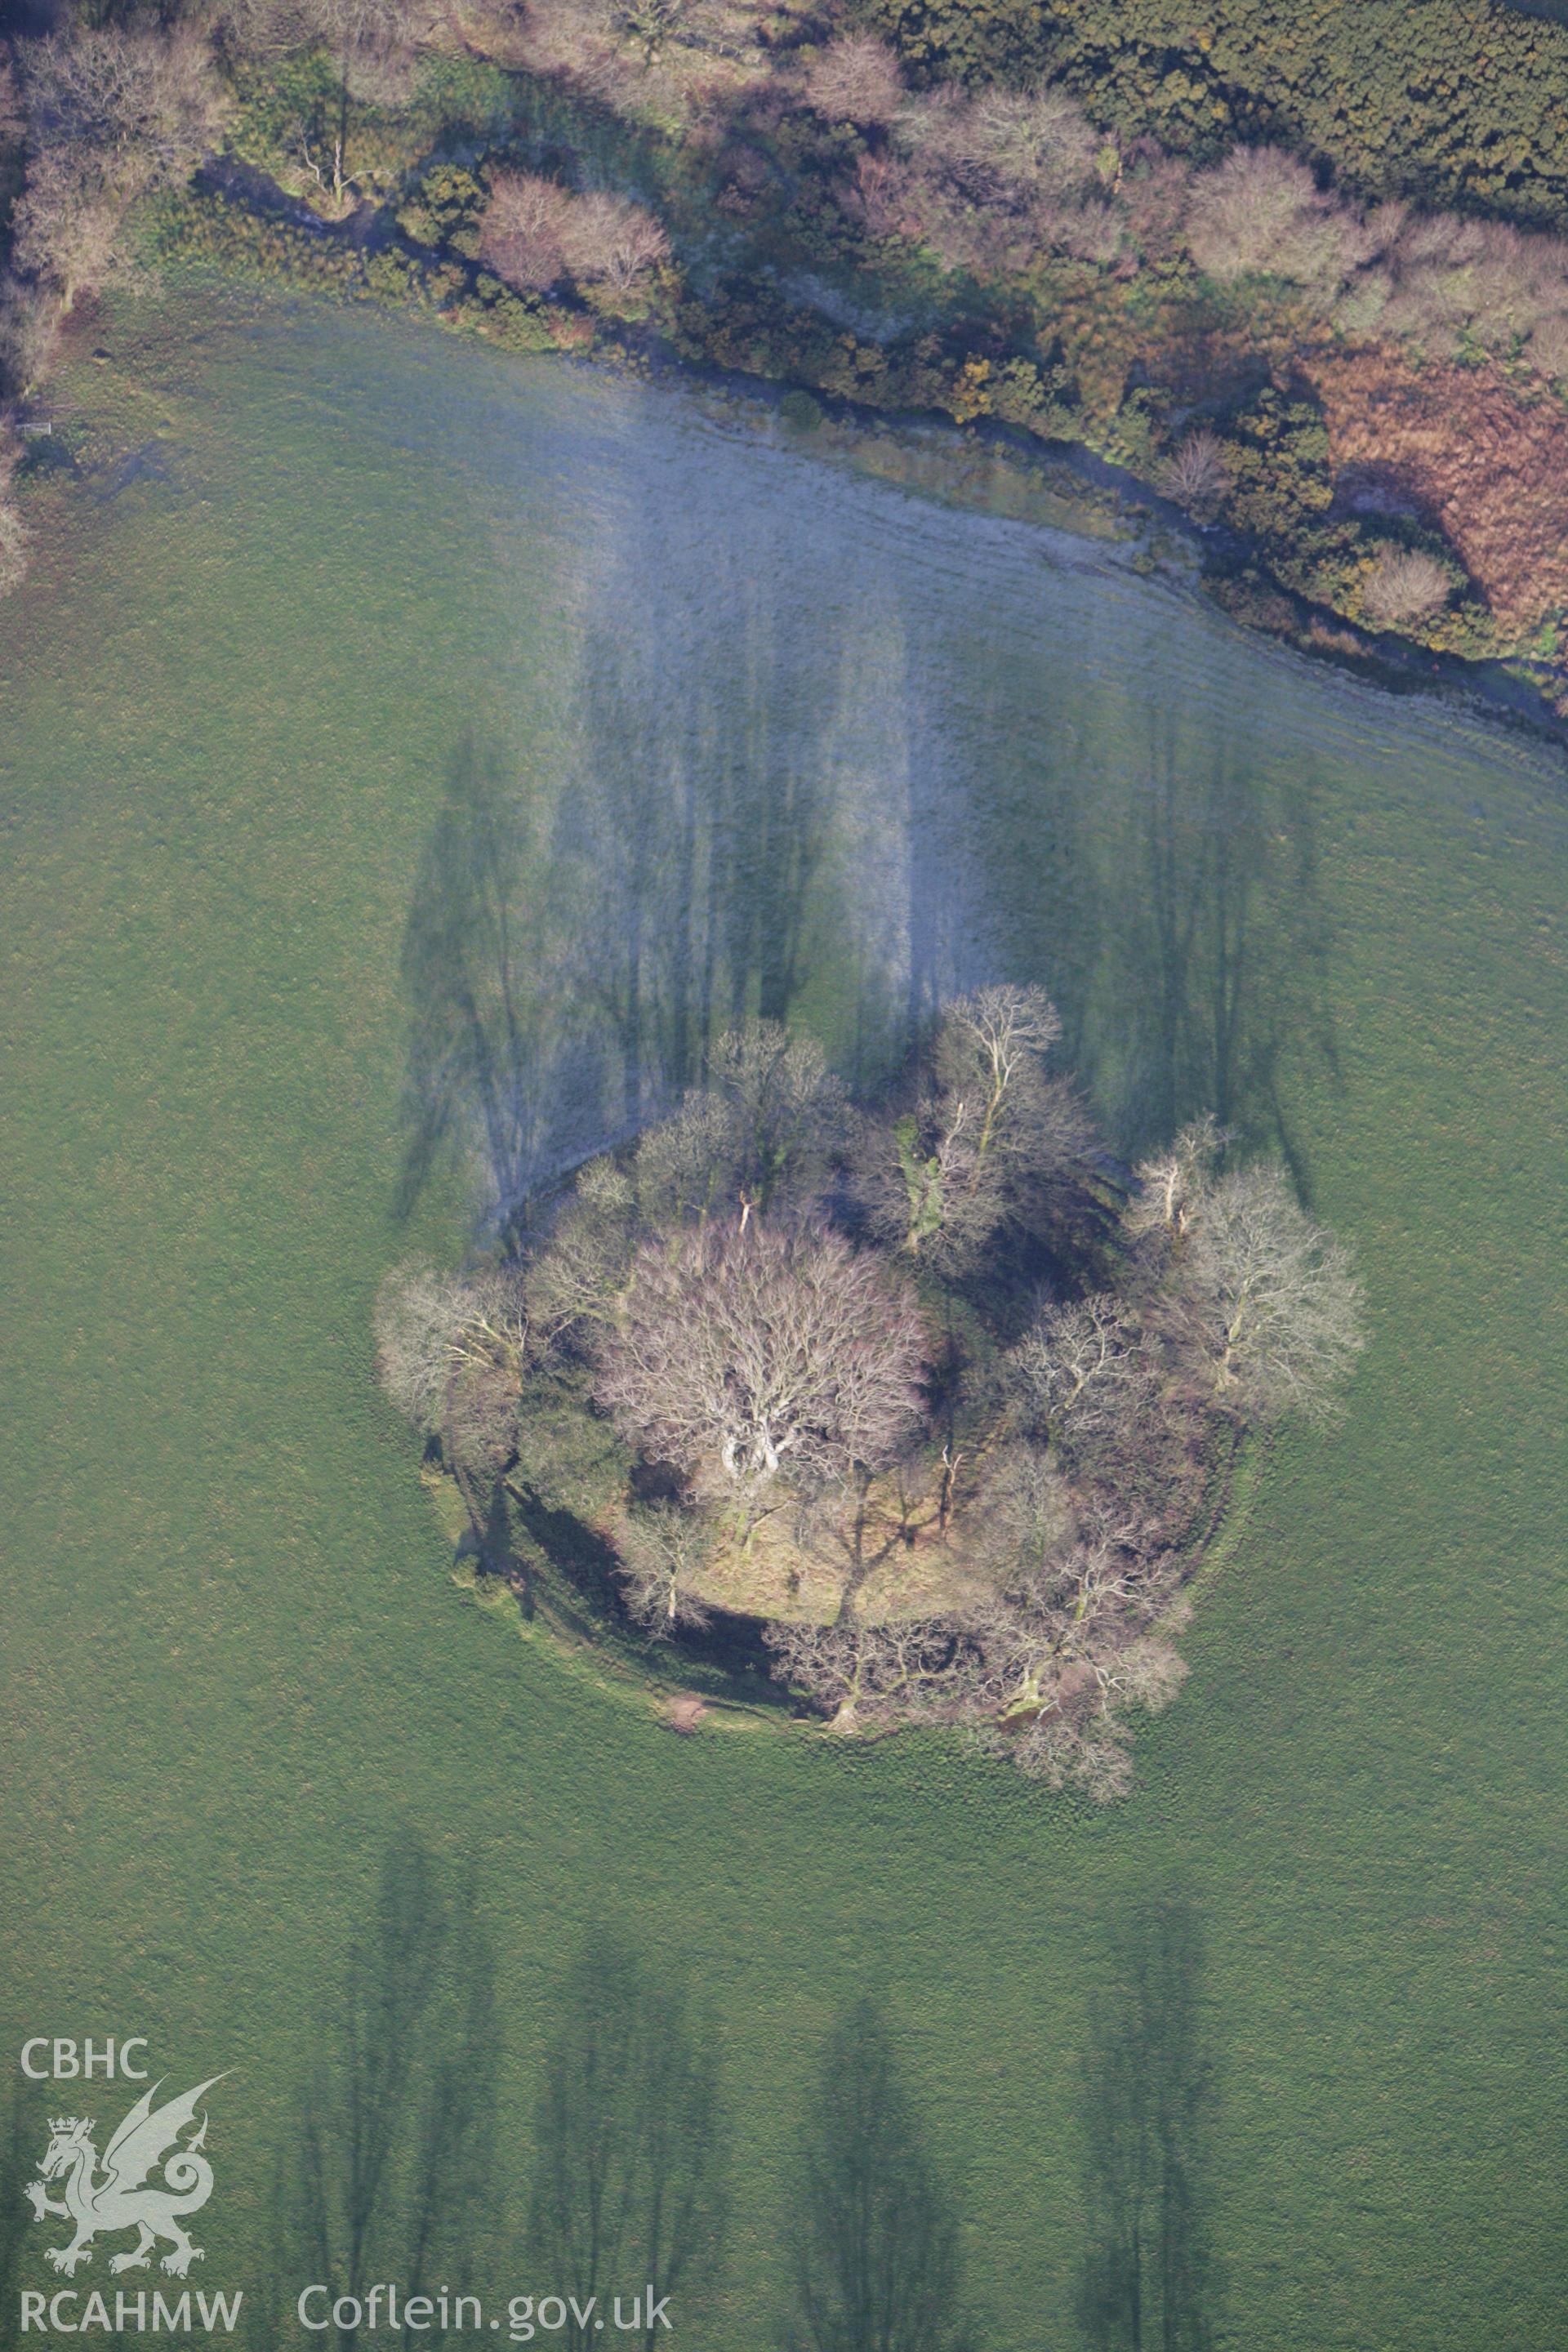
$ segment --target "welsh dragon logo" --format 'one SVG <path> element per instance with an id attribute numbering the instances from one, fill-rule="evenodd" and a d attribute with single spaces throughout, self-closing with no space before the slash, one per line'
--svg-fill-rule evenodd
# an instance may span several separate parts
<path id="1" fill-rule="evenodd" d="M 194 2120 L 199 2103 L 221 2074 L 154 2109 L 157 2082 L 142 2095 L 113 2132 L 100 2160 L 94 2143 L 95 2121 L 90 2117 L 63 2116 L 49 2119 L 50 2138 L 36 2179 L 25 2188 L 36 2218 L 58 2216 L 74 2223 L 75 2235 L 67 2245 L 46 2249 L 46 2259 L 67 2276 L 91 2261 L 91 2242 L 99 2232 L 139 2231 L 136 2246 L 110 2258 L 112 2273 L 147 2266 L 157 2242 L 167 2241 L 172 2250 L 161 2259 L 163 2271 L 182 2277 L 205 2251 L 192 2242 L 183 2221 L 205 2206 L 213 2188 L 213 2168 L 204 2154 L 207 2116 L 183 2147 L 178 2137 Z M 45 2185 L 63 2180 L 63 2197 L 51 2200 Z M 162 2165 L 162 2182 L 150 2183 L 149 2176 Z"/>

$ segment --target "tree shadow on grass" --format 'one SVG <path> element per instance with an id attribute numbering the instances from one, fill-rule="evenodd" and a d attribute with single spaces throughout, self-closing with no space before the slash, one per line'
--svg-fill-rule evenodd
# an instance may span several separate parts
<path id="1" fill-rule="evenodd" d="M 557 772 L 532 778 L 469 735 L 455 748 L 442 802 L 418 866 L 400 954 L 407 1026 L 398 1213 L 408 1215 L 437 1169 L 451 1156 L 481 1173 L 492 1216 L 503 1227 L 585 1157 L 637 1130 L 700 1075 L 714 1037 L 750 1016 L 786 1023 L 810 994 L 837 1006 L 855 1075 L 895 1063 L 973 949 L 938 779 L 917 772 L 913 682 L 879 636 L 858 664 L 819 617 L 749 564 L 747 536 L 704 551 L 702 569 L 723 586 L 700 597 L 698 632 L 683 596 L 648 593 L 668 570 L 659 536 L 668 520 L 649 512 L 605 564 L 595 619 L 577 648 Z"/>
<path id="2" fill-rule="evenodd" d="M 1338 1052 L 1329 988 L 1333 938 L 1321 870 L 1318 788 L 1310 760 L 1284 761 L 1210 714 L 1197 726 L 1155 712 L 1131 751 L 1121 739 L 1071 740 L 1069 757 L 1043 743 L 1029 771 L 1034 817 L 1007 864 L 994 868 L 998 904 L 1010 907 L 1019 974 L 1042 980 L 1060 1004 L 1066 1026 L 1062 1057 L 1093 1087 L 1119 1150 L 1133 1154 L 1168 1139 L 1185 1120 L 1210 1109 L 1250 1147 L 1282 1152 L 1305 1194 L 1310 1173 L 1290 1103 L 1304 1076 L 1338 1081 Z"/>
<path id="3" fill-rule="evenodd" d="M 882 2012 L 867 1999 L 849 2010 L 829 2036 L 808 2114 L 792 2222 L 795 2273 L 793 2308 L 785 2339 L 791 2352 L 967 2352 L 973 2340 L 964 2316 L 957 2215 L 928 2150 L 920 2120 L 900 2074 Z"/>
<path id="4" fill-rule="evenodd" d="M 1205 2352 L 1213 2343 L 1221 2281 L 1210 2242 L 1205 2166 L 1215 2085 L 1202 2014 L 1204 1942 L 1195 1912 L 1173 1891 L 1127 1916 L 1113 1932 L 1111 1982 L 1094 2002 L 1081 2088 L 1085 2194 L 1089 2229 L 1079 2284 L 1079 2315 L 1086 2340 L 1099 2352 Z"/>
<path id="5" fill-rule="evenodd" d="M 662 1968 L 656 1980 L 618 1937 L 604 1934 L 587 1945 L 565 1980 L 561 2029 L 549 2055 L 537 2111 L 527 2246 L 530 2268 L 544 2293 L 572 2299 L 560 2341 L 571 2352 L 587 2352 L 621 2303 L 616 2339 L 650 2351 L 673 2328 L 689 2330 L 691 2305 L 718 2273 L 726 2221 L 725 2147 L 716 2038 L 710 2020 L 694 2018 L 683 1988 Z M 662 2325 L 656 2306 L 669 2297 L 668 2320 Z M 637 2325 L 624 2326 L 637 2300 Z"/>
<path id="6" fill-rule="evenodd" d="M 481 751 L 469 735 L 454 753 L 442 806 L 422 857 L 404 935 L 400 968 L 409 1013 L 403 1110 L 405 1142 L 396 1204 L 399 1215 L 408 1215 L 444 1156 L 480 1154 L 493 1197 L 504 1211 L 525 1192 L 551 1154 L 551 1055 L 545 1024 L 548 942 L 524 887 L 536 861 L 535 834 L 521 796 L 494 750 Z"/>
<path id="7" fill-rule="evenodd" d="M 785 1019 L 800 982 L 803 911 L 818 853 L 823 782 L 809 742 L 784 754 L 766 730 L 754 740 L 716 691 L 681 705 L 681 731 L 640 726 L 637 675 L 606 642 L 589 646 L 583 772 L 564 780 L 547 825 L 497 752 L 464 740 L 453 758 L 442 806 L 421 859 L 400 955 L 408 1024 L 403 1103 L 405 1142 L 395 1207 L 406 1217 L 443 1160 L 478 1166 L 495 1221 L 504 1226 L 582 1159 L 634 1131 L 698 1074 L 713 1034 L 752 1011 Z"/>
<path id="8" fill-rule="evenodd" d="M 277 2341 L 280 2316 L 293 2328 L 293 2298 L 307 2283 L 360 2301 L 373 2284 L 396 2281 L 401 2298 L 469 2292 L 476 2256 L 482 2258 L 493 2195 L 492 2108 L 499 2051 L 490 1946 L 476 1918 L 471 1887 L 456 1885 L 416 1839 L 402 1835 L 387 1847 L 371 1913 L 349 1945 L 338 1994 L 323 2020 L 279 2165 L 273 2208 L 274 2260 L 257 2309 L 261 2342 Z M 384 2307 L 376 2332 L 383 2337 L 435 2347 L 449 2338 L 438 2313 L 429 2328 L 389 2330 Z M 373 2334 L 368 2319 L 318 2337 L 330 2352 L 346 2352 Z"/>
<path id="9" fill-rule="evenodd" d="M 1293 776 L 1264 780 L 1232 744 L 1220 743 L 1207 761 L 1182 761 L 1168 744 L 1152 768 L 1141 797 L 1141 890 L 1126 936 L 1131 976 L 1143 1005 L 1149 1114 L 1156 1129 L 1167 1135 L 1200 1110 L 1210 1109 L 1246 1140 L 1279 1149 L 1300 1184 L 1307 1174 L 1281 1083 L 1291 1061 L 1337 1075 L 1337 1050 L 1325 988 L 1330 939 L 1319 881 L 1314 806 L 1310 791 Z"/>
<path id="10" fill-rule="evenodd" d="M 616 625 L 595 630 L 585 646 L 582 698 L 586 723 L 582 787 L 563 796 L 552 845 L 552 867 L 600 916 L 575 961 L 575 992 L 602 1026 L 617 1079 L 614 1108 L 625 1128 L 637 1126 L 660 1097 L 696 1079 L 714 1035 L 752 1013 L 766 1020 L 787 1021 L 805 972 L 807 914 L 837 793 L 827 739 L 832 713 L 780 706 L 791 650 L 788 632 L 757 584 L 715 621 L 706 660 L 682 659 L 682 614 L 646 613 L 639 631 L 627 633 L 620 603 Z"/>

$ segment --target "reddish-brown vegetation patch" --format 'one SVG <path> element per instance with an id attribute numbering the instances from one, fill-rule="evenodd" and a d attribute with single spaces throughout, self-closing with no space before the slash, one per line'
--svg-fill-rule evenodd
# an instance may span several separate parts
<path id="1" fill-rule="evenodd" d="M 1384 345 L 1347 357 L 1318 356 L 1307 371 L 1323 404 L 1336 479 L 1363 476 L 1407 503 L 1444 532 L 1502 625 L 1521 630 L 1568 604 L 1568 410 L 1551 394 L 1527 403 L 1495 368 L 1432 364 L 1418 370 L 1406 356 Z"/>

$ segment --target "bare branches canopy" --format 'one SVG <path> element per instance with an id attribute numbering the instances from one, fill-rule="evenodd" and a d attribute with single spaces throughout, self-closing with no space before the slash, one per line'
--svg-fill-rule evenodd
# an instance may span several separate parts
<path id="1" fill-rule="evenodd" d="M 376 1318 L 383 1385 L 467 1484 L 503 1477 L 512 1496 L 587 1518 L 611 1538 L 626 1620 L 655 1644 L 721 1639 L 723 1621 L 759 1623 L 774 1675 L 844 1732 L 922 1722 L 956 1727 L 1034 1777 L 1106 1799 L 1127 1786 L 1129 1718 L 1167 1706 L 1184 1678 L 1175 1643 L 1204 1531 L 1218 1523 L 1239 1433 L 1290 1412 L 1325 1416 L 1363 1342 L 1361 1292 L 1343 1248 L 1301 1209 L 1281 1168 L 1229 1164 L 1230 1138 L 1206 1118 L 1134 1172 L 1108 1159 L 1070 1083 L 1048 1066 L 1060 1023 L 1037 990 L 995 987 L 957 1002 L 884 1103 L 856 1110 L 812 1044 L 754 1023 L 717 1042 L 703 1081 L 634 1142 L 588 1163 L 518 1260 L 452 1276 L 417 1266 L 388 1279 Z"/>
<path id="2" fill-rule="evenodd" d="M 603 281 L 622 293 L 667 257 L 669 245 L 663 228 L 648 211 L 629 199 L 603 191 L 579 194 L 542 174 L 499 170 L 492 177 L 490 198 L 481 224 L 480 254 L 507 283 L 522 289 L 544 291 L 568 277 L 581 287 Z"/>
<path id="3" fill-rule="evenodd" d="M 1197 1205 L 1179 1270 L 1177 1313 L 1185 1320 L 1215 1403 L 1247 1422 L 1266 1423 L 1292 1409 L 1318 1417 L 1331 1409 L 1335 1391 L 1363 1345 L 1361 1291 L 1344 1250 L 1300 1210 L 1279 1169 L 1242 1169 L 1216 1182 Z"/>
<path id="4" fill-rule="evenodd" d="M 1005 1225 L 1037 1222 L 1049 1189 L 1090 1141 L 1090 1127 L 1069 1086 L 1046 1073 L 1046 1058 L 1061 1033 L 1057 1011 L 1038 990 L 993 987 L 953 1003 L 938 1030 L 928 1083 L 908 1112 L 867 1122 L 857 1160 L 856 1184 L 871 1230 L 907 1256 L 954 1273 L 974 1265 Z"/>
<path id="5" fill-rule="evenodd" d="M 428 1266 L 414 1265 L 391 1274 L 382 1286 L 375 1309 L 378 1369 L 384 1392 L 417 1428 L 442 1440 L 463 1466 L 496 1468 L 514 1451 L 517 1407 L 530 1355 L 530 1328 L 521 1273 L 511 1265 L 464 1276 L 443 1276 Z"/>
<path id="6" fill-rule="evenodd" d="M 848 1477 L 858 1465 L 881 1468 L 918 1430 L 918 1378 L 923 1352 L 921 1322 L 909 1286 L 828 1229 L 783 1227 L 758 1219 L 651 1237 L 639 1247 L 621 1320 L 601 1342 L 596 1395 L 634 1441 L 678 1466 L 699 1490 L 751 1493 L 768 1486 L 784 1470 L 805 1486 Z"/>

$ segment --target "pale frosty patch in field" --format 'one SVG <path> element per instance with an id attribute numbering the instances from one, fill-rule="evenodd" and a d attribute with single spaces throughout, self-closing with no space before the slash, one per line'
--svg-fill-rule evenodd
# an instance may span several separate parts
<path id="1" fill-rule="evenodd" d="M 520 732 L 540 745 L 531 775 L 477 740 L 461 747 L 412 919 L 405 975 L 428 1020 L 424 1076 L 449 1136 L 461 1128 L 489 1214 L 505 1216 L 530 1188 L 643 1123 L 699 1072 L 709 1039 L 752 1013 L 812 1025 L 853 1083 L 879 1076 L 946 999 L 992 970 L 981 887 L 957 818 L 965 787 L 884 562 L 837 569 L 792 532 L 783 542 L 751 515 L 630 499 L 585 500 L 575 583 L 555 575 L 556 608 L 529 618 L 530 646 L 519 667 Z"/>

